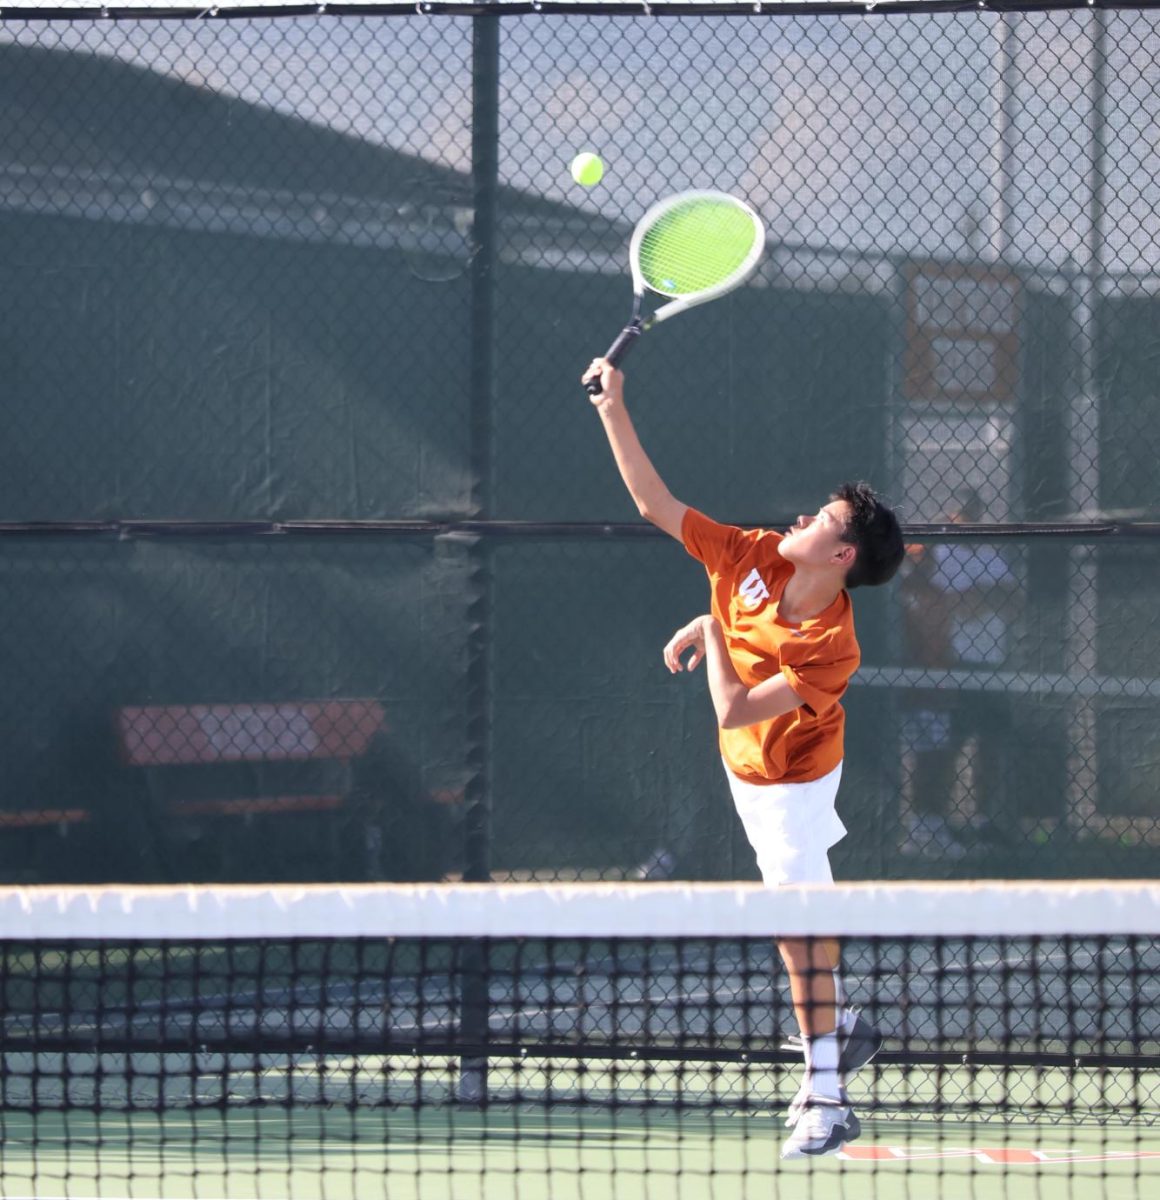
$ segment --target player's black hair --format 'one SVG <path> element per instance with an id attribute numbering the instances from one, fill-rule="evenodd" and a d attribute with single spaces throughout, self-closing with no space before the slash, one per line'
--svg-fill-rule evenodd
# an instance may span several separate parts
<path id="1" fill-rule="evenodd" d="M 842 540 L 856 547 L 856 557 L 846 576 L 845 586 L 849 589 L 886 583 L 895 575 L 905 555 L 902 533 L 896 515 L 866 482 L 843 483 L 834 492 L 830 499 L 844 501 L 850 506 L 851 512 Z"/>

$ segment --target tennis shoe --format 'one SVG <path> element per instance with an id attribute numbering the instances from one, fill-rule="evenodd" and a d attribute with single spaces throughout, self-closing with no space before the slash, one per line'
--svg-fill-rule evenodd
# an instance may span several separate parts
<path id="1" fill-rule="evenodd" d="M 860 1009 L 853 1009 L 854 1020 L 850 1027 L 839 1034 L 839 1071 L 844 1086 L 850 1077 L 871 1061 L 880 1051 L 883 1041 L 880 1031 L 864 1018 Z"/>
<path id="2" fill-rule="evenodd" d="M 830 1155 L 839 1152 L 844 1145 L 860 1136 L 861 1125 L 844 1092 L 838 1099 L 811 1094 L 807 1096 L 801 1115 L 779 1153 L 782 1159 Z"/>
<path id="3" fill-rule="evenodd" d="M 882 1035 L 862 1014 L 861 1009 L 848 1009 L 854 1018 L 847 1028 L 839 1030 L 839 1057 L 838 1070 L 844 1088 L 855 1073 L 872 1060 L 882 1047 Z M 810 1093 L 808 1076 L 803 1081 L 794 1099 L 787 1110 L 786 1125 L 791 1128 L 795 1126 L 803 1111 Z M 800 1035 L 791 1035 L 780 1048 L 800 1051 L 804 1049 Z"/>

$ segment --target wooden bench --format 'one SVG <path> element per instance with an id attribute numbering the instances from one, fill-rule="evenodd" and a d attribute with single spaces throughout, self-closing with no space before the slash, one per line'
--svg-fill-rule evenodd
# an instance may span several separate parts
<path id="1" fill-rule="evenodd" d="M 123 762 L 130 766 L 149 767 L 206 764 L 335 760 L 345 763 L 366 753 L 374 737 L 386 728 L 383 705 L 374 699 L 336 699 L 332 700 L 125 707 L 117 711 L 118 742 Z M 202 814 L 242 815 L 248 812 L 312 810 L 336 807 L 345 799 L 342 794 L 266 796 L 246 799 L 176 801 L 184 811 Z"/>
<path id="2" fill-rule="evenodd" d="M 22 885 L 51 883 L 70 878 L 71 864 L 79 858 L 85 862 L 90 856 L 82 834 L 94 825 L 94 815 L 89 809 L 78 807 L 47 807 L 0 811 L 0 883 Z M 80 837 L 73 830 L 81 830 Z"/>
<path id="3" fill-rule="evenodd" d="M 162 769 L 212 765 L 335 761 L 343 771 L 336 787 L 323 791 L 277 792 L 253 796 L 215 796 L 210 787 L 196 789 L 207 794 L 165 799 L 163 809 L 172 818 L 185 823 L 208 818 L 243 818 L 249 823 L 258 818 L 338 809 L 346 803 L 350 790 L 350 762 L 367 754 L 377 736 L 386 729 L 384 706 L 375 699 L 329 699 L 255 703 L 128 706 L 116 711 L 117 742 L 122 763 L 129 767 Z"/>
<path id="4" fill-rule="evenodd" d="M 81 808 L 59 809 L 0 810 L 0 831 L 54 827 L 61 836 L 66 835 L 72 826 L 87 822 L 92 818 L 89 810 Z"/>

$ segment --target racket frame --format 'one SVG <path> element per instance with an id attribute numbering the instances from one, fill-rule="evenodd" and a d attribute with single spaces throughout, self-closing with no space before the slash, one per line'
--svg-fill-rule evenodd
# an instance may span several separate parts
<path id="1" fill-rule="evenodd" d="M 671 299 L 642 321 L 642 331 L 688 309 L 720 297 L 744 283 L 755 271 L 764 251 L 766 236 L 764 225 L 755 210 L 747 203 L 723 192 L 711 190 L 690 190 L 669 196 L 653 205 L 640 219 L 634 229 L 630 243 L 629 254 L 634 293 L 634 320 L 640 318 L 640 306 L 646 290 L 658 295 L 668 294 L 649 286 L 645 280 L 640 265 L 640 249 L 645 236 L 660 217 L 670 210 L 690 201 L 701 199 L 727 203 L 745 213 L 753 224 L 756 235 L 752 248 L 740 266 L 724 281 L 709 288 Z"/>
<path id="2" fill-rule="evenodd" d="M 637 222 L 630 241 L 629 254 L 633 291 L 632 318 L 603 356 L 614 366 L 618 364 L 640 335 L 655 325 L 691 308 L 720 297 L 743 284 L 755 271 L 764 251 L 766 239 L 765 227 L 755 210 L 747 203 L 727 193 L 714 190 L 689 190 L 668 196 L 651 206 Z M 725 202 L 742 211 L 750 218 L 757 236 L 750 251 L 742 263 L 726 280 L 709 288 L 671 299 L 649 315 L 642 317 L 641 310 L 645 292 L 650 291 L 657 295 L 667 295 L 647 284 L 640 266 L 640 248 L 645 236 L 664 213 L 693 199 L 708 199 L 717 202 Z M 586 383 L 586 390 L 593 396 L 600 394 L 601 386 L 598 378 Z"/>

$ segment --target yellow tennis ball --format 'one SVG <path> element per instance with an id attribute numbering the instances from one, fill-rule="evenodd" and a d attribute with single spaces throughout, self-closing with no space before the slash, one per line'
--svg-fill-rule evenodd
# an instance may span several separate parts
<path id="1" fill-rule="evenodd" d="M 579 184 L 586 187 L 591 187 L 600 182 L 604 172 L 604 166 L 600 157 L 592 152 L 585 151 L 578 154 L 573 159 L 570 167 L 572 178 Z"/>

